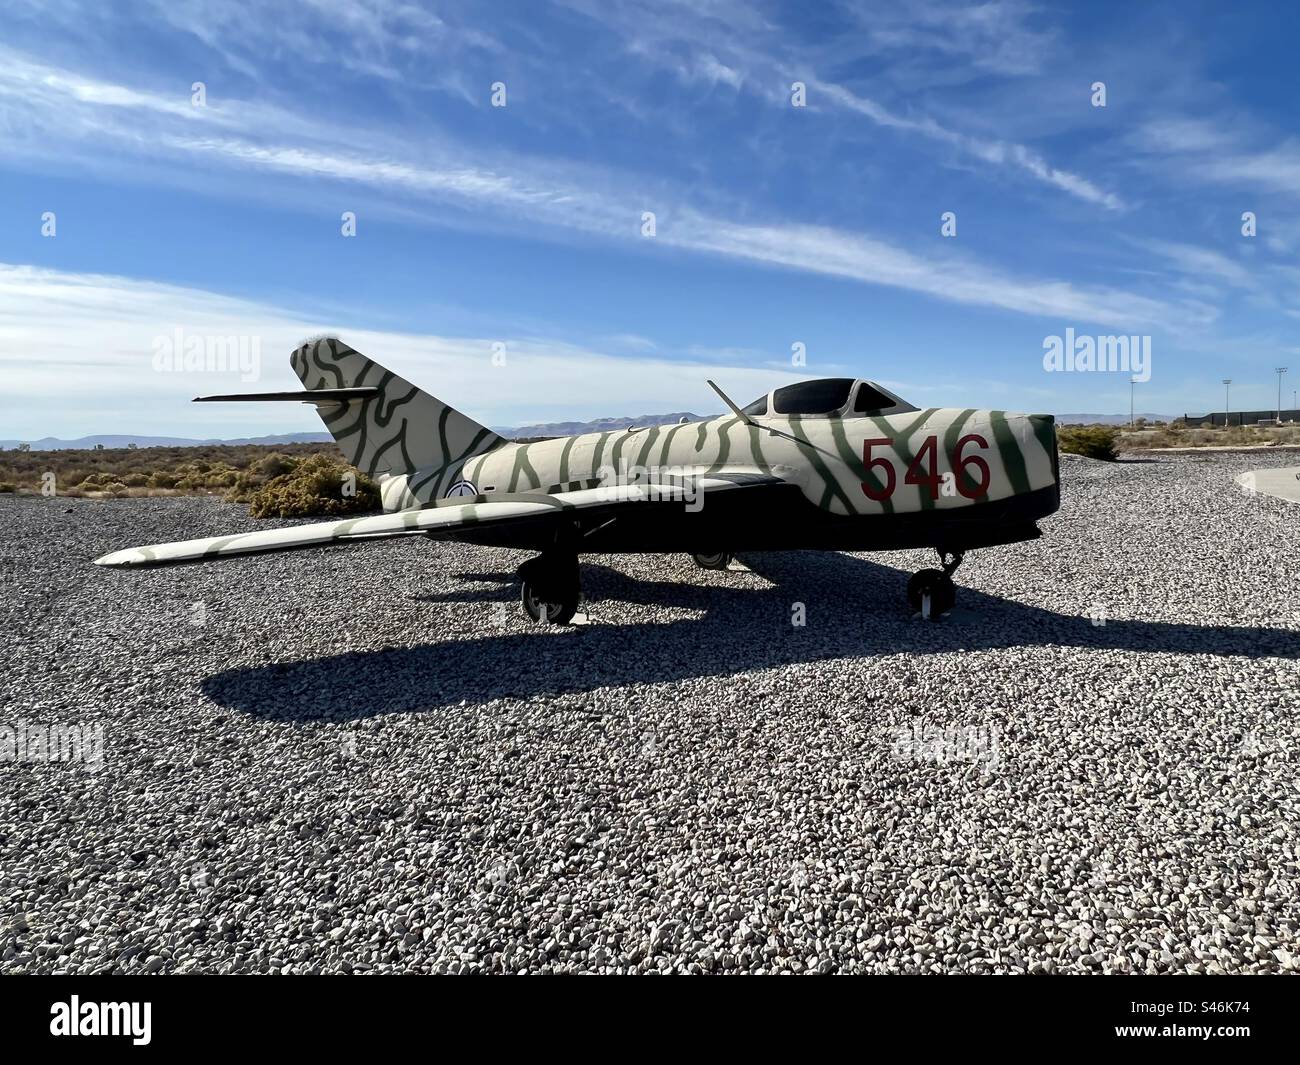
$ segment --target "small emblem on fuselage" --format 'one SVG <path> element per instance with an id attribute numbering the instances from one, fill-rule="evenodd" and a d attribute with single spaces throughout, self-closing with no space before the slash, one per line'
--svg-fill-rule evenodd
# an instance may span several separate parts
<path id="1" fill-rule="evenodd" d="M 447 493 L 447 497 L 455 497 L 474 496 L 479 494 L 473 482 L 465 479 L 460 479 L 453 484 L 449 489 Z"/>

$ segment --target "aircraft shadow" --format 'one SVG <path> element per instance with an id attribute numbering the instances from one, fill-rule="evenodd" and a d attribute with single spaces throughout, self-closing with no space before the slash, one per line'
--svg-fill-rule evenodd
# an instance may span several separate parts
<path id="1" fill-rule="evenodd" d="M 904 572 L 839 553 L 746 555 L 746 564 L 775 585 L 762 591 L 686 581 L 642 581 L 600 564 L 583 563 L 584 587 L 592 600 L 592 625 L 511 633 L 224 671 L 203 680 L 202 691 L 217 704 L 261 718 L 299 721 L 344 720 L 506 698 L 559 696 L 606 687 L 725 675 L 827 659 L 899 653 L 923 654 L 1046 645 L 1243 657 L 1300 657 L 1300 635 L 1286 630 L 1114 619 L 1095 626 L 1088 617 L 1063 614 L 959 587 L 957 611 L 937 625 L 910 618 L 902 598 Z M 473 588 L 418 598 L 430 603 L 510 601 L 518 596 L 512 572 L 466 575 Z M 699 617 L 653 624 L 602 622 L 620 604 L 646 604 L 700 611 Z M 806 625 L 791 625 L 793 604 L 805 604 Z"/>

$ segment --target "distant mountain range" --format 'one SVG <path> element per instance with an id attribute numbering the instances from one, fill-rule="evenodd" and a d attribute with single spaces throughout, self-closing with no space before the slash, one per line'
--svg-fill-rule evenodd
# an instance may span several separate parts
<path id="1" fill-rule="evenodd" d="M 331 438 L 327 433 L 291 433 L 285 434 L 228 439 L 217 438 L 201 439 L 174 437 L 127 435 L 96 435 L 68 440 L 50 437 L 26 441 L 0 439 L 0 449 L 11 450 L 26 442 L 33 451 L 88 449 L 101 445 L 106 449 L 123 448 L 175 447 L 213 445 L 268 445 L 329 442 Z M 660 426 L 674 424 L 684 420 L 694 422 L 713 415 L 699 415 L 688 412 L 675 413 L 534 424 L 518 427 L 493 427 L 493 431 L 507 439 L 568 436 L 585 433 L 615 431 L 633 426 Z M 1057 414 L 1057 424 L 1092 424 L 1125 425 L 1129 420 L 1127 415 L 1083 414 Z M 1143 413 L 1136 415 L 1149 421 L 1170 421 L 1181 415 Z"/>
<path id="2" fill-rule="evenodd" d="M 536 424 L 514 428 L 492 427 L 497 434 L 508 439 L 515 439 L 527 437 L 559 437 L 586 433 L 615 431 L 633 426 L 658 426 L 674 424 L 682 420 L 697 421 L 714 415 L 702 416 L 687 412 L 676 412 L 667 414 L 644 415 L 637 417 L 624 417 L 602 418 L 584 422 L 572 421 Z"/>
<path id="3" fill-rule="evenodd" d="M 200 439 L 173 437 L 127 435 L 95 435 L 69 440 L 50 437 L 25 441 L 13 440 L 0 440 L 0 449 L 13 450 L 23 443 L 28 443 L 33 451 L 92 449 L 98 446 L 108 449 L 123 449 L 133 445 L 139 448 L 200 446 L 207 445 L 275 445 L 279 444 L 329 442 L 332 438 L 326 433 L 292 433 L 285 434 L 229 439 Z"/>

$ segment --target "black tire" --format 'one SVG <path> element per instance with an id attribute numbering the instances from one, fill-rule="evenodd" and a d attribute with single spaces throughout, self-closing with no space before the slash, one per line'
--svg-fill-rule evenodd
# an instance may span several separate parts
<path id="1" fill-rule="evenodd" d="M 558 600 L 552 601 L 544 600 L 531 583 L 525 579 L 521 586 L 521 603 L 525 612 L 534 622 L 558 625 L 567 625 L 575 615 L 580 602 L 580 588 L 575 584 L 561 592 Z"/>
<path id="2" fill-rule="evenodd" d="M 914 574 L 909 580 L 906 592 L 907 600 L 913 612 L 918 614 L 922 609 L 922 600 L 927 591 L 930 597 L 930 618 L 936 619 L 950 611 L 955 604 L 955 587 L 951 579 L 940 570 L 934 569 L 924 569 Z"/>
<path id="3" fill-rule="evenodd" d="M 708 570 L 726 570 L 731 562 L 733 557 L 729 552 L 694 553 L 691 557 L 699 567 Z"/>

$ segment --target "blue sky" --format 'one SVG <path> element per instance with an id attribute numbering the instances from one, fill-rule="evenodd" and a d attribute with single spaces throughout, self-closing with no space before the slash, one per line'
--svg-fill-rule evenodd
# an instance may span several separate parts
<path id="1" fill-rule="evenodd" d="M 1128 375 L 1043 371 L 1044 338 L 1065 333 L 1151 335 L 1151 379 L 1137 387 L 1139 409 L 1176 413 L 1221 407 L 1223 376 L 1234 378 L 1233 407 L 1268 407 L 1276 395 L 1275 365 L 1300 365 L 1300 139 L 1295 130 L 1300 13 L 1277 4 L 765 3 L 695 0 L 438 3 L 320 0 L 286 5 L 235 0 L 9 0 L 0 48 L 0 438 L 114 432 L 220 435 L 318 429 L 309 409 L 189 407 L 192 394 L 294 387 L 286 356 L 300 338 L 329 330 L 484 422 L 505 425 L 571 417 L 717 409 L 703 379 L 712 375 L 742 402 L 796 374 L 872 376 L 918 404 L 1116 412 L 1128 410 Z M 235 371 L 157 371 L 156 343 L 180 329 L 185 336 L 247 336 L 261 355 L 255 383 Z M 357 236 L 341 236 L 342 212 L 356 212 Z M 1257 236 L 1242 235 L 1242 212 L 1256 213 Z M 1092 84 L 1106 83 L 1106 107 L 1092 106 Z M 940 234 L 946 211 L 957 215 L 956 237 Z M 792 106 L 792 83 L 806 85 L 806 107 Z M 193 106 L 192 83 L 204 83 L 207 106 Z M 805 346 L 807 366 L 791 366 L 793 344 Z M 505 84 L 505 107 L 492 107 L 492 85 Z M 54 212 L 56 235 L 41 235 L 44 213 Z M 655 212 L 655 236 L 642 235 L 645 211 Z"/>

